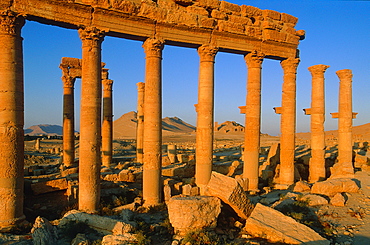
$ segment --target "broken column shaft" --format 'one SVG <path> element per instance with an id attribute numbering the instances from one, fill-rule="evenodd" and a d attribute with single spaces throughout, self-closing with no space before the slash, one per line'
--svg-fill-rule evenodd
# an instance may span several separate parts
<path id="1" fill-rule="evenodd" d="M 261 72 L 264 55 L 259 52 L 255 51 L 244 56 L 248 69 L 247 92 L 245 112 L 245 119 L 244 156 L 243 178 L 248 180 L 248 191 L 258 191 L 258 176 L 260 139 L 261 105 Z"/>
<path id="2" fill-rule="evenodd" d="M 163 42 L 157 39 L 148 38 L 144 43 L 143 46 L 146 56 L 145 85 L 145 98 L 144 113 L 145 117 L 144 126 L 144 155 L 143 178 L 143 197 L 145 206 L 151 206 L 159 204 L 161 200 L 162 183 L 161 182 L 161 166 L 162 154 L 161 155 L 162 142 L 162 88 L 161 90 L 162 80 L 161 64 L 162 58 L 162 51 L 164 46 Z"/>
<path id="3" fill-rule="evenodd" d="M 23 80 L 23 59 L 21 29 L 24 24 L 24 18 L 9 10 L 0 13 L 0 110 L 0 207 L 0 231 L 7 231 L 25 219 L 23 212 L 23 196 L 24 182 L 23 178 L 24 172 L 24 133 L 23 129 L 24 123 L 24 103 Z"/>
<path id="4" fill-rule="evenodd" d="M 102 69 L 101 64 L 101 44 L 104 38 L 104 32 L 92 27 L 87 27 L 79 30 L 80 39 L 82 40 L 82 73 L 80 125 L 80 143 L 79 166 L 79 210 L 92 213 L 97 212 L 99 206 L 100 196 L 100 180 L 101 158 L 100 150 L 101 144 L 101 107 L 102 91 L 101 73 Z"/>
<path id="5" fill-rule="evenodd" d="M 325 161 L 325 133 L 324 129 L 325 115 L 325 97 L 324 74 L 326 70 L 330 66 L 324 65 L 317 65 L 307 68 L 311 72 L 312 78 L 311 105 L 311 107 L 309 110 L 305 109 L 306 115 L 311 115 L 311 157 L 309 165 L 309 182 L 314 182 L 324 180 L 326 176 Z"/>
<path id="6" fill-rule="evenodd" d="M 214 62 L 218 49 L 208 45 L 203 45 L 198 48 L 198 52 L 200 59 L 198 91 L 198 103 L 196 106 L 197 115 L 196 138 L 196 171 L 195 173 L 196 183 L 200 188 L 203 193 L 204 188 L 208 183 L 211 177 L 213 157 L 214 111 Z"/>

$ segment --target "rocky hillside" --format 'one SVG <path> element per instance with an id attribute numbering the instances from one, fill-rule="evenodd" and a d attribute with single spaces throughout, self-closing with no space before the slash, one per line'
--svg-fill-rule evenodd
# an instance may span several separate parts
<path id="1" fill-rule="evenodd" d="M 217 132 L 231 134 L 239 134 L 244 133 L 244 126 L 234 121 L 227 121 L 221 124 L 215 123 L 215 131 Z"/>
<path id="2" fill-rule="evenodd" d="M 28 128 L 24 130 L 24 134 L 27 135 L 33 136 L 46 135 L 54 136 L 55 135 L 62 135 L 63 133 L 63 127 L 58 125 L 41 124 L 39 125 L 35 125 Z"/>
<path id="3" fill-rule="evenodd" d="M 136 137 L 136 126 L 137 122 L 136 118 L 137 112 L 132 111 L 123 115 L 119 118 L 113 122 L 114 138 L 127 138 Z M 195 131 L 195 127 L 192 125 L 185 122 L 181 119 L 177 117 L 167 117 L 162 119 L 162 134 L 175 134 L 190 133 Z"/>

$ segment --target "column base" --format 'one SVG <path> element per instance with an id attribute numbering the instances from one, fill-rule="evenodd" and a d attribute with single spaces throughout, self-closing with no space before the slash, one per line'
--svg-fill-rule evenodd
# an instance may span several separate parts
<path id="1" fill-rule="evenodd" d="M 0 232 L 7 232 L 11 231 L 14 227 L 24 222 L 28 222 L 24 220 L 26 219 L 25 215 L 22 215 L 21 217 L 4 221 L 0 221 Z"/>

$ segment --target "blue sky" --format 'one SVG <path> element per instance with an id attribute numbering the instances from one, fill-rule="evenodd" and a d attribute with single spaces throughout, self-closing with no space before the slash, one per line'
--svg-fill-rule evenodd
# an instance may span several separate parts
<path id="1" fill-rule="evenodd" d="M 337 129 L 337 119 L 331 119 L 330 112 L 338 112 L 338 102 L 339 80 L 335 72 L 342 69 L 351 69 L 353 73 L 353 110 L 359 113 L 353 124 L 360 125 L 370 122 L 370 104 L 367 99 L 370 95 L 370 1 L 292 0 L 256 0 L 252 1 L 228 0 L 233 3 L 250 5 L 263 9 L 269 9 L 290 14 L 299 18 L 296 30 L 306 30 L 306 39 L 299 44 L 301 62 L 297 74 L 297 132 L 309 132 L 310 116 L 305 116 L 302 109 L 311 107 L 311 76 L 307 68 L 312 65 L 323 64 L 330 66 L 325 73 L 326 83 L 326 130 Z M 25 127 L 40 124 L 53 124 L 62 125 L 62 99 L 63 91 L 59 66 L 62 57 L 72 57 L 81 58 L 81 42 L 76 31 L 27 21 L 22 31 L 24 51 L 25 87 Z M 197 102 L 197 92 L 199 57 L 195 49 L 174 47 L 166 45 L 163 52 L 163 118 L 176 116 L 191 124 L 196 125 L 196 115 L 194 106 Z M 114 81 L 114 120 L 118 119 L 122 114 L 136 110 L 137 96 L 136 83 L 144 81 L 145 60 L 141 42 L 110 37 L 106 37 L 102 46 L 102 57 L 110 73 L 109 77 Z M 221 123 L 225 121 L 236 121 L 244 125 L 244 115 L 239 113 L 238 106 L 245 105 L 246 93 L 246 79 L 247 69 L 242 55 L 218 53 L 216 57 L 215 70 L 215 121 Z M 281 105 L 282 69 L 278 61 L 265 59 L 263 63 L 262 76 L 262 132 L 277 136 L 280 131 L 280 115 L 275 114 L 272 108 Z M 76 128 L 79 129 L 79 102 L 82 82 L 78 79 L 75 85 L 76 115 Z"/>

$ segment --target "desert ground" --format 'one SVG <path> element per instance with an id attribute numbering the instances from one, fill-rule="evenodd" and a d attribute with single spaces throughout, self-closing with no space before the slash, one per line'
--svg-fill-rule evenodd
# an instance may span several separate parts
<path id="1" fill-rule="evenodd" d="M 0 244 L 178 244 L 296 244 L 285 238 L 277 239 L 268 234 L 258 235 L 247 228 L 248 219 L 241 217 L 229 204 L 222 202 L 221 212 L 217 217 L 217 225 L 210 228 L 189 228 L 184 235 L 178 235 L 178 229 L 169 215 L 171 211 L 168 207 L 171 196 L 194 197 L 198 196 L 194 182 L 195 131 L 173 132 L 167 130 L 163 132 L 163 151 L 162 168 L 165 203 L 158 207 L 142 207 L 141 191 L 142 179 L 142 165 L 135 161 L 135 140 L 131 135 L 113 140 L 114 154 L 112 167 L 101 169 L 101 205 L 100 214 L 93 215 L 93 221 L 88 222 L 92 217 L 68 219 L 71 215 L 76 218 L 77 200 L 78 174 L 77 160 L 74 168 L 65 169 L 62 163 L 62 140 L 51 137 L 42 137 L 40 150 L 35 150 L 35 140 L 25 141 L 25 189 L 24 212 L 28 221 L 9 233 L 0 234 Z M 356 171 L 355 177 L 358 187 L 355 191 L 339 193 L 344 199 L 335 204 L 333 196 L 312 194 L 313 184 L 307 184 L 309 151 L 309 133 L 297 134 L 296 159 L 295 165 L 298 170 L 297 183 L 287 190 L 274 190 L 274 175 L 260 176 L 260 193 L 244 193 L 253 207 L 258 204 L 277 210 L 293 219 L 285 224 L 279 224 L 272 233 L 279 233 L 279 227 L 290 226 L 290 222 L 297 222 L 309 227 L 328 243 L 318 241 L 305 244 L 370 244 L 370 238 L 370 170 L 366 154 L 368 146 L 364 143 L 367 139 L 365 130 L 360 143 L 354 142 L 354 164 Z M 232 133 L 216 132 L 214 139 L 214 163 L 213 170 L 226 178 L 237 179 L 242 172 L 242 159 L 241 148 L 244 141 L 243 132 Z M 278 151 L 272 152 L 273 146 L 279 144 L 279 137 L 261 134 L 260 166 L 276 158 Z M 327 162 L 333 164 L 336 156 L 336 140 L 334 131 L 327 135 Z M 114 222 L 121 222 L 133 226 L 129 232 L 117 233 L 106 225 Z M 170 160 L 166 148 L 172 144 L 177 145 L 177 158 L 175 162 Z M 76 158 L 78 159 L 79 143 L 76 139 Z M 295 236 L 285 231 L 285 236 Z"/>

